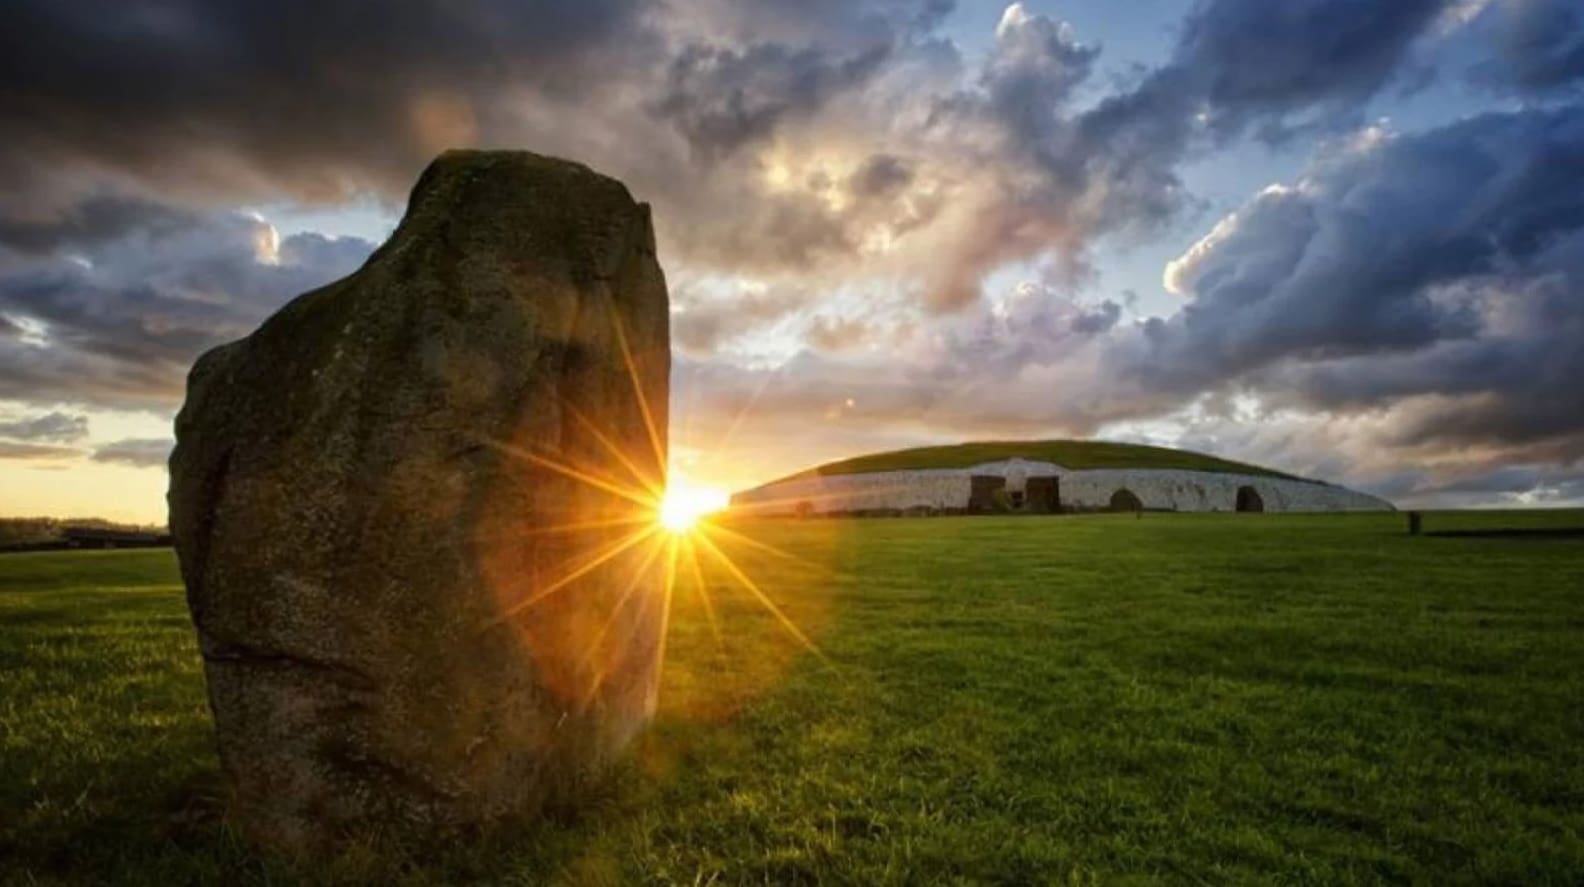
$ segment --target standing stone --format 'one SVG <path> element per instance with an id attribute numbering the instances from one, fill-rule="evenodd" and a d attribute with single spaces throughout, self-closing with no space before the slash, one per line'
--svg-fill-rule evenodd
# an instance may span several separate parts
<path id="1" fill-rule="evenodd" d="M 653 712 L 664 605 L 649 498 L 663 479 L 669 374 L 668 301 L 647 205 L 636 203 L 622 184 L 577 164 L 521 152 L 450 152 L 426 169 L 392 238 L 353 275 L 295 299 L 246 338 L 204 354 L 192 371 L 171 463 L 170 522 L 201 647 L 222 764 L 234 792 L 232 818 L 253 841 L 289 851 L 315 851 L 372 831 L 432 835 L 573 801 Z"/>

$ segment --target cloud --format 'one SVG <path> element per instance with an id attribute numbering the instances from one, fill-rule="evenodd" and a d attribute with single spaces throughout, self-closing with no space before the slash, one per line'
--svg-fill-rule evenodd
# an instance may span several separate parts
<path id="1" fill-rule="evenodd" d="M 773 287 L 746 286 L 718 280 L 681 280 L 672 290 L 672 333 L 674 342 L 681 350 L 698 354 L 713 353 L 731 342 L 760 333 L 793 315 L 815 299 L 807 290 L 793 285 L 780 285 Z"/>
<path id="2" fill-rule="evenodd" d="M 0 339 L 0 397 L 35 403 L 75 403 L 123 409 L 171 409 L 181 400 L 186 372 L 197 355 L 213 346 L 245 335 L 289 298 L 352 272 L 373 248 L 366 241 L 301 234 L 281 239 L 267 222 L 238 213 L 203 213 L 144 201 L 120 202 L 114 224 L 84 228 L 81 212 L 70 208 L 57 219 L 34 223 L 19 240 L 0 237 L 0 314 L 32 327 L 32 335 Z M 17 260 L 18 250 L 48 244 L 51 251 Z M 12 247 L 12 261 L 5 261 L 4 247 Z"/>
<path id="3" fill-rule="evenodd" d="M 1073 113 L 1063 106 L 1087 77 L 1098 52 L 1077 42 L 1071 27 L 1013 5 L 1004 15 L 977 94 L 963 96 L 943 106 L 957 127 L 986 127 L 1001 138 L 996 174 L 977 188 L 987 202 L 974 206 L 976 225 L 960 234 L 925 293 L 937 308 L 958 309 L 974 300 L 985 274 L 1009 262 L 1056 252 L 1074 278 L 1084 275 L 1086 248 L 1099 236 L 1118 231 L 1153 232 L 1193 203 L 1177 172 L 1183 163 L 1252 129 L 1268 140 L 1281 141 L 1298 129 L 1337 129 L 1356 122 L 1363 103 L 1390 82 L 1443 6 L 1443 0 L 1415 0 L 1381 5 L 1371 0 L 1264 2 L 1260 0 L 1208 0 L 1197 5 L 1188 17 L 1170 60 L 1144 75 L 1134 88 L 1104 96 L 1091 107 Z"/>
<path id="4" fill-rule="evenodd" d="M 874 335 L 871 326 L 861 319 L 849 318 L 822 318 L 815 318 L 807 333 L 807 339 L 812 346 L 823 351 L 842 351 L 851 349 L 873 340 Z"/>
<path id="5" fill-rule="evenodd" d="M 64 459 L 74 459 L 82 455 L 81 451 L 70 447 L 22 442 L 0 441 L 0 460 L 29 461 L 52 461 Z"/>
<path id="6" fill-rule="evenodd" d="M 1048 285 L 1026 284 L 992 303 L 983 303 L 928 326 L 888 320 L 883 311 L 864 317 L 818 317 L 805 335 L 817 345 L 772 368 L 745 368 L 722 356 L 678 360 L 677 382 L 711 406 L 710 415 L 695 415 L 689 424 L 703 437 L 723 432 L 740 411 L 750 411 L 755 429 L 810 459 L 884 445 L 901 435 L 948 438 L 1090 433 L 1117 417 L 1110 404 L 1136 405 L 1100 376 L 1098 360 L 1114 327 L 1121 323 L 1122 307 L 1113 301 L 1086 302 Z"/>
<path id="7" fill-rule="evenodd" d="M 880 323 L 866 335 L 896 337 L 881 353 L 808 350 L 775 371 L 747 372 L 724 363 L 687 363 L 686 384 L 720 396 L 726 417 L 748 404 L 770 438 L 788 440 L 811 461 L 882 445 L 900 435 L 916 440 L 1028 435 L 1150 434 L 1163 443 L 1196 447 L 1424 502 L 1458 501 L 1448 484 L 1474 484 L 1509 465 L 1532 466 L 1534 474 L 1504 474 L 1513 496 L 1564 496 L 1568 473 L 1584 462 L 1584 300 L 1584 196 L 1575 183 L 1584 164 L 1584 106 L 1484 114 L 1414 135 L 1367 130 L 1321 151 L 1301 178 L 1263 189 L 1167 266 L 1164 281 L 1184 302 L 1170 316 L 1138 318 L 1112 300 L 1082 300 L 1056 281 L 1030 283 L 901 335 Z"/>
<path id="8" fill-rule="evenodd" d="M 862 198 L 876 198 L 888 196 L 909 185 L 914 179 L 913 171 L 905 160 L 894 155 L 879 153 L 871 156 L 849 175 L 847 189 L 850 194 Z"/>
<path id="9" fill-rule="evenodd" d="M 52 412 L 34 418 L 6 421 L 0 421 L 0 437 L 14 440 L 72 442 L 87 437 L 89 421 L 87 416 L 57 412 Z"/>
<path id="10" fill-rule="evenodd" d="M 1210 129 L 1236 130 L 1252 122 L 1264 121 L 1268 133 L 1283 131 L 1293 116 L 1315 112 L 1337 115 L 1345 122 L 1353 121 L 1361 104 L 1385 86 L 1399 71 L 1414 44 L 1433 25 L 1449 4 L 1444 0 L 1303 0 L 1275 3 L 1258 0 L 1213 0 L 1199 4 L 1188 17 L 1172 63 L 1157 76 L 1170 78 L 1197 101 Z"/>
<path id="11" fill-rule="evenodd" d="M 890 47 L 881 44 L 844 59 L 813 48 L 795 50 L 776 44 L 758 44 L 742 50 L 693 44 L 670 63 L 665 91 L 653 104 L 653 113 L 671 123 L 683 135 L 699 163 L 714 163 L 746 144 L 766 137 L 786 117 L 815 111 L 837 93 L 862 83 L 884 63 Z"/>
<path id="12" fill-rule="evenodd" d="M 29 255 L 47 255 L 57 250 L 87 248 L 140 230 L 153 233 L 173 233 L 193 224 L 195 218 L 189 212 L 151 200 L 126 195 L 101 193 L 88 196 L 80 202 L 63 208 L 53 217 L 0 217 L 0 245 L 17 252 Z"/>
<path id="13" fill-rule="evenodd" d="M 1480 51 L 1469 66 L 1470 77 L 1477 83 L 1499 90 L 1531 95 L 1560 91 L 1577 92 L 1584 83 L 1584 12 L 1574 0 L 1493 0 L 1486 3 L 1466 28 Z"/>
<path id="14" fill-rule="evenodd" d="M 268 197 L 290 194 L 332 197 L 363 187 L 402 188 L 437 146 L 430 140 L 435 108 L 470 109 L 513 84 L 528 82 L 550 92 L 581 93 L 593 74 L 643 50 L 641 12 L 635 0 L 493 0 L 463 4 L 421 0 L 371 13 L 353 0 L 259 4 L 179 0 L 154 4 L 101 4 L 89 10 L 38 0 L 11 4 L 0 44 L 0 79 L 11 85 L 0 98 L 0 185 L 12 193 L 46 184 L 70 191 L 72 178 L 96 171 L 115 180 L 128 176 L 182 193 L 216 189 Z M 488 106 L 469 112 L 487 117 Z"/>
<path id="15" fill-rule="evenodd" d="M 1195 392 L 1235 383 L 1257 387 L 1269 396 L 1310 409 L 1365 410 L 1402 404 L 1397 434 L 1402 443 L 1529 442 L 1584 434 L 1584 401 L 1569 380 L 1584 370 L 1584 306 L 1576 296 L 1584 287 L 1584 196 L 1576 186 L 1576 170 L 1584 167 L 1584 107 L 1483 115 L 1419 135 L 1371 137 L 1323 160 L 1296 186 L 1267 188 L 1166 269 L 1167 284 L 1190 299 L 1178 316 L 1147 326 L 1113 353 L 1113 367 L 1158 389 Z M 1584 457 L 1584 439 L 1567 448 Z"/>
<path id="16" fill-rule="evenodd" d="M 303 233 L 288 237 L 236 207 L 367 195 L 395 204 L 427 157 L 447 144 L 512 145 L 576 157 L 623 179 L 653 207 L 674 297 L 680 392 L 713 410 L 699 424 L 724 428 L 751 403 L 763 444 L 808 454 L 971 435 L 1142 433 L 1139 423 L 1168 421 L 1237 454 L 1350 474 L 1390 489 L 1430 491 L 1509 461 L 1543 470 L 1580 459 L 1580 355 L 1579 130 L 1578 12 L 1564 0 L 1491 0 L 1445 37 L 1451 0 L 1198 0 L 1184 17 L 1165 59 L 1118 82 L 1095 77 L 1107 59 L 1099 45 L 1033 4 L 1009 5 L 987 44 L 967 53 L 944 28 L 944 0 L 712 0 L 660 5 L 621 0 L 448 3 L 425 0 L 367 16 L 347 0 L 269 6 L 177 0 L 80 12 L 65 4 L 23 0 L 0 37 L 0 178 L 0 398 L 169 411 L 195 354 L 248 331 L 289 297 L 351 272 L 373 245 Z M 1358 127 L 1377 99 L 1417 85 L 1430 44 L 1452 53 L 1486 85 L 1534 106 L 1405 136 L 1370 128 L 1319 155 L 1302 177 L 1255 193 L 1164 270 L 1182 309 L 1153 319 L 1093 288 L 1095 246 L 1173 230 L 1206 203 L 1184 185 L 1184 169 L 1253 138 L 1290 151 L 1296 135 L 1335 138 Z M 1256 439 L 1230 430 L 1239 415 L 1272 430 Z"/>
<path id="17" fill-rule="evenodd" d="M 333 200 L 361 191 L 397 200 L 428 155 L 449 143 L 510 144 L 577 157 L 626 180 L 656 207 L 665 255 L 699 273 L 743 275 L 767 286 L 800 276 L 811 292 L 856 279 L 907 290 L 930 311 L 959 311 L 976 299 L 984 276 L 1007 263 L 1058 255 L 1076 276 L 1095 237 L 1169 219 L 1189 201 L 1175 173 L 1209 118 L 1217 132 L 1365 98 L 1383 83 L 1437 3 L 1214 0 L 1197 5 L 1170 60 L 1137 87 L 1077 111 L 1071 103 L 1101 55 L 1067 24 L 1016 3 L 1007 8 L 981 63 L 971 66 L 939 28 L 951 4 L 942 0 L 823 0 L 810 4 L 707 2 L 658 6 L 622 0 L 450 3 L 426 0 L 368 17 L 344 0 L 254 7 L 187 0 L 119 7 L 88 17 L 39 0 L 25 0 L 0 39 L 0 75 L 18 85 L 0 99 L 0 178 L 17 208 L 0 225 L 0 238 L 35 254 L 51 250 L 51 236 L 114 236 L 119 226 L 152 224 L 153 208 L 138 201 L 224 207 L 283 196 Z"/>
<path id="18" fill-rule="evenodd" d="M 164 467 L 168 461 L 174 441 L 170 439 L 124 439 L 107 444 L 96 449 L 91 457 L 94 461 L 118 464 L 141 468 Z"/>

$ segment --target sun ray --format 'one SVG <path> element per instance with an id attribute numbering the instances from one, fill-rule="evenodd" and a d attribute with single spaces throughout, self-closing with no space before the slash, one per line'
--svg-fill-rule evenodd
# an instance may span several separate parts
<path id="1" fill-rule="evenodd" d="M 588 641 L 583 660 L 585 664 L 592 660 L 601 650 L 601 644 L 620 615 L 622 610 L 642 584 L 655 560 L 667 546 L 667 540 L 651 536 L 653 543 L 644 554 L 622 592 L 613 605 L 609 614 L 593 638 Z M 586 705 L 603 684 L 610 671 L 610 662 L 608 660 L 600 666 L 590 682 L 584 701 Z"/>
<path id="2" fill-rule="evenodd" d="M 783 628 L 826 665 L 832 664 L 824 654 L 759 586 L 739 568 L 733 560 L 721 550 L 706 533 L 694 533 L 695 538 L 705 546 L 734 578 L 753 594 L 756 599 L 780 622 Z"/>
<path id="3" fill-rule="evenodd" d="M 718 522 L 713 521 L 700 524 L 701 531 L 722 533 L 728 536 L 734 541 L 739 542 L 777 557 L 792 561 L 832 576 L 838 575 L 834 570 L 830 570 L 827 566 L 795 554 L 732 529 Z"/>
<path id="4" fill-rule="evenodd" d="M 654 693 L 658 696 L 661 671 L 664 663 L 669 631 L 673 600 L 677 577 L 678 548 L 682 541 L 677 535 L 671 535 L 666 541 L 668 548 L 664 576 L 660 633 L 656 643 L 655 676 Z"/>
<path id="5" fill-rule="evenodd" d="M 497 619 L 497 623 L 541 601 L 629 549 L 660 532 L 657 526 L 651 526 L 646 529 L 634 532 L 610 544 L 563 577 L 536 591 L 524 600 L 510 606 Z"/>
<path id="6" fill-rule="evenodd" d="M 485 534 L 479 534 L 476 538 L 480 540 L 491 540 L 505 538 L 520 538 L 569 534 L 602 529 L 612 529 L 622 527 L 634 527 L 651 523 L 653 518 L 647 514 L 642 516 L 632 516 L 572 521 L 557 523 L 529 529 L 515 528 L 501 530 Z"/>
<path id="7" fill-rule="evenodd" d="M 571 403 L 562 404 L 583 427 L 589 431 L 603 447 L 627 469 L 648 492 L 652 496 L 657 500 L 663 496 L 663 478 L 657 482 L 642 470 L 590 420 Z"/>
<path id="8" fill-rule="evenodd" d="M 696 588 L 705 611 L 706 619 L 718 649 L 724 649 L 724 640 L 709 589 L 697 552 L 697 547 L 690 536 L 683 538 Z"/>
<path id="9" fill-rule="evenodd" d="M 597 488 L 625 498 L 634 503 L 647 508 L 655 508 L 658 504 L 654 499 L 643 496 L 642 491 L 636 492 L 623 487 L 618 483 L 515 446 L 493 441 L 486 441 L 486 444 L 508 454 L 559 473 Z"/>
<path id="10" fill-rule="evenodd" d="M 606 529 L 647 524 L 652 522 L 652 517 L 645 515 L 568 522 L 532 530 L 524 531 L 519 535 L 552 535 L 601 529 Z"/>
<path id="11" fill-rule="evenodd" d="M 779 378 L 782 372 L 782 368 L 778 368 L 765 376 L 748 400 L 735 414 L 731 423 L 725 432 L 711 449 L 711 453 L 717 456 L 728 448 L 740 427 L 748 415 L 756 406 L 762 396 L 771 384 Z"/>
<path id="12" fill-rule="evenodd" d="M 610 307 L 612 322 L 618 345 L 628 372 L 643 421 L 651 443 L 658 468 L 663 472 L 667 464 L 666 448 L 659 435 L 647 397 L 640 380 L 631 352 L 620 315 L 612 303 Z"/>

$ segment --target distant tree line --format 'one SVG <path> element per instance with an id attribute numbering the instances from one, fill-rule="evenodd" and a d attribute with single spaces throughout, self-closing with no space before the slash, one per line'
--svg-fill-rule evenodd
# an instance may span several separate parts
<path id="1" fill-rule="evenodd" d="M 125 523 L 96 518 L 7 517 L 0 519 L 0 551 L 41 550 L 74 547 L 72 538 L 92 530 L 98 538 L 111 539 L 123 537 L 132 544 L 145 543 L 149 539 L 164 540 L 169 533 L 163 525 Z"/>

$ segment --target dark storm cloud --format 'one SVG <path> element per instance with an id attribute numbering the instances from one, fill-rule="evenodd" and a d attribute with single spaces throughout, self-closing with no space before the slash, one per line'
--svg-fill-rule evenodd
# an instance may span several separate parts
<path id="1" fill-rule="evenodd" d="M 0 52 L 0 184 L 9 189 L 31 186 L 64 166 L 69 174 L 129 175 L 169 185 L 331 195 L 371 184 L 399 188 L 447 138 L 464 137 L 477 124 L 474 98 L 526 80 L 550 90 L 581 92 L 589 78 L 588 64 L 620 41 L 627 53 L 640 51 L 636 0 L 492 0 L 464 3 L 424 0 L 372 7 L 356 0 L 268 3 L 234 0 L 57 3 L 46 0 L 8 3 Z"/>
<path id="2" fill-rule="evenodd" d="M 69 414 L 56 411 L 28 419 L 0 421 L 0 438 L 8 438 L 13 440 L 67 442 L 77 441 L 87 436 L 89 421 L 85 415 Z"/>
<path id="3" fill-rule="evenodd" d="M 84 181 L 221 203 L 284 194 L 333 197 L 362 188 L 397 197 L 429 153 L 452 143 L 508 143 L 579 156 L 630 181 L 670 220 L 672 254 L 726 273 L 805 273 L 815 263 L 834 276 L 863 269 L 863 246 L 881 226 L 922 255 L 912 266 L 929 304 L 956 309 L 974 299 L 982 275 L 1003 263 L 1058 250 L 1077 263 L 1090 239 L 1111 230 L 1170 217 L 1185 201 L 1175 173 L 1207 104 L 1217 126 L 1302 111 L 1307 103 L 1364 98 L 1381 81 L 1432 5 L 1422 0 L 1385 4 L 1211 0 L 1194 11 L 1173 59 L 1139 88 L 1074 117 L 1064 105 L 1099 56 L 1058 20 L 1013 7 L 981 69 L 963 72 L 956 48 L 935 31 L 952 4 L 936 0 L 640 4 L 635 0 L 413 2 L 371 14 L 352 0 L 61 4 L 22 0 L 0 38 L 0 181 L 13 195 L 11 240 L 41 250 L 49 232 L 25 227 L 27 219 L 71 204 L 83 210 L 78 235 L 114 226 L 122 207 L 79 203 Z M 908 164 L 912 182 L 894 185 L 892 206 L 842 202 L 829 176 L 857 176 L 856 167 L 814 170 L 785 187 L 765 188 L 763 160 L 746 149 L 785 139 L 795 148 L 858 141 L 870 156 L 906 156 L 922 145 L 931 156 Z M 985 222 L 974 227 L 929 205 L 947 193 Z M 855 190 L 895 180 L 858 175 Z"/>
<path id="4" fill-rule="evenodd" d="M 94 461 L 124 465 L 142 468 L 163 467 L 167 464 L 174 441 L 170 439 L 123 439 L 105 445 L 96 449 L 91 457 Z"/>
<path id="5" fill-rule="evenodd" d="M 906 161 L 893 155 L 881 153 L 870 156 L 848 179 L 848 190 L 856 196 L 867 198 L 887 196 L 910 184 L 914 178 L 914 173 Z"/>
<path id="6" fill-rule="evenodd" d="M 1206 107 L 1211 127 L 1240 127 L 1255 117 L 1277 125 L 1287 116 L 1320 106 L 1347 118 L 1393 77 L 1414 42 L 1449 4 L 1444 0 L 1288 0 L 1276 3 L 1259 0 L 1212 0 L 1200 4 L 1189 16 L 1171 66 L 1165 71 Z"/>
<path id="7" fill-rule="evenodd" d="M 1111 355 L 1118 372 L 1143 379 L 1150 388 L 1190 393 L 1236 381 L 1303 408 L 1354 411 L 1388 407 L 1415 398 L 1440 398 L 1405 404 L 1395 413 L 1394 436 L 1401 445 L 1447 442 L 1527 443 L 1578 437 L 1564 449 L 1584 456 L 1584 394 L 1574 380 L 1584 377 L 1584 196 L 1577 173 L 1584 168 L 1584 106 L 1478 117 L 1416 136 L 1372 136 L 1321 164 L 1295 187 L 1267 189 L 1168 269 L 1168 282 L 1192 299 L 1177 316 L 1145 326 Z"/>
<path id="8" fill-rule="evenodd" d="M 1470 66 L 1474 81 L 1494 88 L 1533 94 L 1562 89 L 1577 89 L 1584 85 L 1584 9 L 1574 0 L 1496 0 L 1483 8 L 1468 29 L 1489 53 Z"/>
<path id="9" fill-rule="evenodd" d="M 124 235 L 136 228 L 152 233 L 169 232 L 194 224 L 194 213 L 150 200 L 115 194 L 96 194 L 65 208 L 53 216 L 44 218 L 11 216 L 0 214 L 0 246 L 27 255 L 41 255 L 64 249 L 80 249 Z"/>
<path id="10" fill-rule="evenodd" d="M 1077 119 L 1064 157 L 1051 157 L 1056 169 L 1068 169 L 1081 161 L 1091 175 L 1117 184 L 1119 207 L 1112 210 L 1113 218 L 1157 218 L 1172 212 L 1179 203 L 1176 167 L 1194 146 L 1225 139 L 1256 126 L 1268 136 L 1292 126 L 1294 117 L 1333 126 L 1355 122 L 1362 104 L 1383 88 L 1398 71 L 1413 44 L 1446 5 L 1446 0 L 1402 0 L 1386 4 L 1373 0 L 1203 0 L 1189 14 L 1170 61 L 1145 77 L 1138 87 L 1107 99 Z"/>
<path id="11" fill-rule="evenodd" d="M 58 250 L 0 275 L 0 313 L 33 327 L 27 336 L 0 341 L 0 398 L 46 403 L 71 402 L 123 408 L 168 408 L 179 402 L 187 368 L 201 351 L 244 335 L 289 298 L 355 270 L 373 246 L 355 238 L 332 240 L 308 233 L 277 241 L 274 229 L 259 220 L 231 213 L 205 215 L 153 206 L 141 219 L 122 220 L 113 232 L 85 232 L 70 223 L 71 211 L 49 236 Z"/>
<path id="12" fill-rule="evenodd" d="M 690 46 L 670 64 L 665 92 L 654 104 L 654 114 L 671 122 L 686 139 L 697 161 L 713 163 L 747 143 L 764 138 L 786 117 L 814 112 L 834 95 L 862 83 L 880 68 L 889 53 L 888 45 L 873 46 L 851 57 L 839 58 L 817 49 L 796 50 L 776 44 L 760 44 L 741 50 L 710 46 Z"/>
<path id="13" fill-rule="evenodd" d="M 1092 335 L 1107 332 L 1120 321 L 1122 306 L 1114 301 L 1107 300 L 1093 309 L 1083 311 L 1071 319 L 1068 326 L 1075 334 Z"/>

